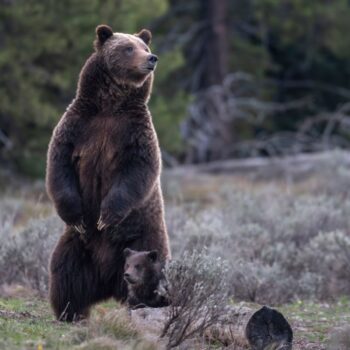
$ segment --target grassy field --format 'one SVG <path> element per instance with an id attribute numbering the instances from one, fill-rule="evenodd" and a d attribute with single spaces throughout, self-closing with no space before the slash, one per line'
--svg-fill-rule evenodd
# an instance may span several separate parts
<path id="1" fill-rule="evenodd" d="M 314 349 L 341 350 L 350 349 L 350 268 L 350 172 L 344 166 L 340 155 L 336 155 L 317 167 L 317 171 L 303 177 L 275 176 L 272 168 L 270 176 L 256 174 L 226 175 L 202 175 L 179 172 L 166 172 L 163 181 L 166 198 L 166 217 L 174 259 L 179 259 L 184 252 L 205 251 L 209 263 L 219 256 L 229 265 L 229 273 L 224 275 L 230 299 L 237 303 L 271 305 L 281 311 L 289 321 L 294 331 L 294 349 Z M 0 349 L 159 349 L 157 345 L 134 330 L 123 307 L 112 302 L 95 306 L 90 321 L 72 325 L 55 322 L 46 299 L 47 287 L 47 263 L 50 253 L 62 230 L 62 224 L 55 214 L 44 193 L 43 184 L 15 179 L 16 183 L 3 187 L 0 211 Z"/>
<path id="2" fill-rule="evenodd" d="M 89 322 L 82 322 L 70 325 L 54 320 L 49 306 L 46 300 L 35 298 L 2 298 L 0 301 L 0 349 L 31 349 L 35 350 L 52 349 L 145 349 L 151 350 L 156 348 L 154 344 L 142 338 L 132 327 L 128 322 L 126 310 L 115 303 L 104 303 L 94 308 Z"/>
<path id="3" fill-rule="evenodd" d="M 107 314 L 122 307 L 112 302 L 95 306 L 90 324 L 85 323 L 70 325 L 55 321 L 53 317 L 47 301 L 43 299 L 33 298 L 0 298 L 0 349 L 66 349 L 70 348 L 85 349 L 109 349 L 106 344 L 111 344 L 111 349 L 116 344 L 127 347 L 141 349 L 148 347 L 149 349 L 156 348 L 156 345 L 145 340 L 125 323 L 114 324 L 112 319 L 105 318 Z M 279 310 L 286 316 L 294 331 L 294 349 L 330 349 L 329 338 L 333 330 L 350 324 L 350 300 L 342 299 L 337 302 L 330 303 L 297 302 L 281 306 Z"/>
<path id="4" fill-rule="evenodd" d="M 1 346 L 4 348 L 27 348 L 38 349 L 45 344 L 45 348 L 55 348 L 54 344 L 56 343 L 58 348 L 62 348 L 59 344 L 64 345 L 64 335 L 67 335 L 71 330 L 71 326 L 64 324 L 55 322 L 52 317 L 49 307 L 46 301 L 33 298 L 29 299 L 23 298 L 8 298 L 0 300 L 1 317 L 0 322 L 0 332 Z"/>

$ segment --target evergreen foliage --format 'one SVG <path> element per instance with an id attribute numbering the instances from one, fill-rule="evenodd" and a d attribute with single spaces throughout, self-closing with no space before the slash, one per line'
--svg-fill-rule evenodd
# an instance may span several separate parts
<path id="1" fill-rule="evenodd" d="M 206 30 L 208 24 L 204 9 L 208 6 L 205 0 L 105 0 L 75 1 L 0 0 L 0 159 L 3 164 L 12 165 L 17 171 L 35 176 L 43 176 L 45 169 L 45 160 L 47 145 L 53 128 L 74 96 L 79 72 L 88 55 L 92 52 L 95 25 L 106 23 L 112 26 L 116 31 L 134 33 L 145 27 L 152 30 L 154 38 L 152 48 L 160 57 L 151 106 L 162 149 L 181 160 L 187 143 L 180 136 L 180 126 L 187 114 L 187 107 L 201 87 L 203 76 L 212 69 L 212 65 L 206 66 L 201 46 L 210 45 Z M 299 100 L 307 101 L 302 109 L 276 113 L 258 125 L 247 125 L 244 120 L 235 126 L 235 133 L 245 137 L 297 130 L 305 120 L 322 112 L 334 112 L 350 99 L 350 39 L 347 34 L 350 29 L 350 5 L 347 0 L 321 1 L 279 0 L 227 0 L 227 73 L 247 72 L 258 81 L 272 81 L 270 88 L 264 88 L 260 97 L 265 101 L 283 103 Z"/>

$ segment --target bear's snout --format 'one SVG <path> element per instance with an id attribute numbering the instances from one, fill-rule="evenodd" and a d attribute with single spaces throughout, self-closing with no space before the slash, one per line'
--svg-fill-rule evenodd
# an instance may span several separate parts
<path id="1" fill-rule="evenodd" d="M 148 57 L 148 59 L 149 67 L 153 69 L 155 66 L 158 60 L 158 57 L 156 55 L 152 54 Z"/>

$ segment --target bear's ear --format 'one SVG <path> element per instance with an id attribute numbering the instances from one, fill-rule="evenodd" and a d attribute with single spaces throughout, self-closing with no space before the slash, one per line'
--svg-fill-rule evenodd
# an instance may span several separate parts
<path id="1" fill-rule="evenodd" d="M 98 48 L 102 46 L 106 40 L 112 36 L 113 36 L 113 32 L 112 28 L 107 25 L 98 25 L 96 29 L 96 34 L 95 47 Z"/>
<path id="2" fill-rule="evenodd" d="M 134 253 L 134 251 L 128 248 L 125 248 L 123 252 L 124 258 L 126 258 Z"/>
<path id="3" fill-rule="evenodd" d="M 146 29 L 143 29 L 138 33 L 134 35 L 138 37 L 145 42 L 145 44 L 149 46 L 151 42 L 152 36 L 151 32 L 150 31 Z"/>
<path id="4" fill-rule="evenodd" d="M 148 253 L 148 257 L 152 262 L 156 262 L 158 258 L 158 252 L 155 250 L 153 250 Z"/>

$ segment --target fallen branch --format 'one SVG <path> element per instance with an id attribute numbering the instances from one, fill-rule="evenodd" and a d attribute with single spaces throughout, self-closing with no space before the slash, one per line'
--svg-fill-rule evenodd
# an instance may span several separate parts
<path id="1" fill-rule="evenodd" d="M 235 159 L 209 162 L 201 164 L 180 166 L 165 170 L 166 174 L 182 175 L 191 174 L 198 174 L 202 173 L 211 174 L 243 174 L 259 172 L 264 173 L 265 171 L 269 173 L 276 173 L 285 172 L 297 174 L 307 174 L 313 171 L 335 157 L 341 157 L 343 164 L 350 165 L 350 157 L 347 152 L 335 151 L 337 152 L 331 151 L 330 152 L 308 153 L 282 157 L 260 157 L 244 159 Z"/>
<path id="2" fill-rule="evenodd" d="M 292 349 L 293 332 L 289 324 L 282 314 L 276 310 L 265 306 L 259 309 L 242 306 L 228 306 L 217 322 L 206 329 L 203 335 L 206 342 L 210 342 L 220 343 L 225 346 L 232 345 L 242 348 L 250 348 L 254 350 L 287 350 Z M 157 340 L 161 344 L 167 349 L 171 348 L 167 341 L 166 336 L 162 338 L 164 327 L 169 316 L 170 306 L 163 308 L 144 308 L 131 311 L 131 319 L 136 328 L 147 337 L 153 340 Z"/>

